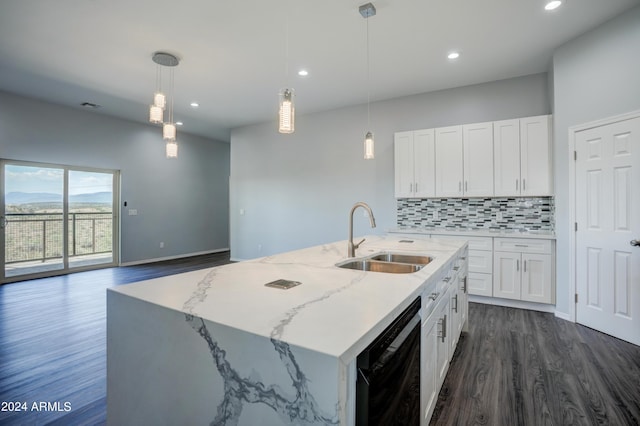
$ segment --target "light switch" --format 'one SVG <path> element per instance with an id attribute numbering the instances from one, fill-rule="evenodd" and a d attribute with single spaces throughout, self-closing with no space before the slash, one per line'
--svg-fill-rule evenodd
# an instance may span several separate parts
<path id="1" fill-rule="evenodd" d="M 137 209 L 129 209 L 128 211 L 128 215 L 133 216 L 137 215 L 138 214 Z"/>

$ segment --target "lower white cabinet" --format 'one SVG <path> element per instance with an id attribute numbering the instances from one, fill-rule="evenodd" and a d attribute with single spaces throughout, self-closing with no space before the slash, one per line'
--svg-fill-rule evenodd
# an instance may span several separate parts
<path id="1" fill-rule="evenodd" d="M 552 304 L 555 298 L 553 251 L 553 245 L 551 240 L 516 239 L 509 238 L 495 238 L 493 289 L 493 296 L 498 297 L 532 302 Z"/>
<path id="2" fill-rule="evenodd" d="M 452 356 L 468 316 L 468 302 L 466 288 L 467 253 L 455 261 L 447 275 L 436 287 L 434 291 L 423 295 L 422 313 L 423 317 L 421 332 L 421 411 L 423 415 L 421 424 L 428 425 L 433 412 L 438 395 L 446 376 Z"/>

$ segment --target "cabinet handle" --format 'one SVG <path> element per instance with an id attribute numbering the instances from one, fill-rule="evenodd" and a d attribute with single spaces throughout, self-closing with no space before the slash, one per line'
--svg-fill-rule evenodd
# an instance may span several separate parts
<path id="1" fill-rule="evenodd" d="M 526 274 L 527 270 L 527 262 L 525 259 L 523 266 L 524 266 L 523 270 Z"/>
<path id="2" fill-rule="evenodd" d="M 410 187 L 409 192 L 412 193 L 413 191 L 413 185 L 414 184 L 410 183 Z"/>
<path id="3" fill-rule="evenodd" d="M 415 191 L 417 194 L 418 190 L 418 184 L 416 181 L 415 186 Z"/>
<path id="4" fill-rule="evenodd" d="M 439 320 L 441 328 L 439 337 L 440 337 L 442 342 L 444 343 L 445 342 L 446 334 L 446 323 L 447 317 L 445 314 L 443 318 Z"/>
<path id="5" fill-rule="evenodd" d="M 439 293 L 434 292 L 429 295 L 429 298 L 434 301 L 438 298 L 439 294 Z"/>
<path id="6" fill-rule="evenodd" d="M 455 299 L 455 306 L 453 308 L 456 313 L 458 312 L 458 295 L 456 294 L 453 298 L 454 301 Z"/>
<path id="7" fill-rule="evenodd" d="M 519 271 L 520 269 L 519 260 L 516 260 L 516 270 Z"/>
<path id="8" fill-rule="evenodd" d="M 466 193 L 468 190 L 468 181 L 465 181 L 465 189 L 464 189 Z"/>
<path id="9" fill-rule="evenodd" d="M 459 181 L 459 192 L 462 192 L 462 183 L 463 182 Z"/>
<path id="10" fill-rule="evenodd" d="M 467 277 L 465 276 L 462 281 L 463 283 L 463 289 L 462 287 L 463 293 L 467 294 L 465 293 L 467 293 Z"/>
<path id="11" fill-rule="evenodd" d="M 515 244 L 515 247 L 521 247 L 526 248 L 529 246 L 525 244 Z"/>

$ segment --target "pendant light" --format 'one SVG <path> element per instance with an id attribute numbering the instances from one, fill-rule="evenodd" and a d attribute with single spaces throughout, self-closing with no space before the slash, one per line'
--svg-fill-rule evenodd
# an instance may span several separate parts
<path id="1" fill-rule="evenodd" d="M 367 128 L 370 129 L 370 65 L 369 42 L 369 18 L 376 15 L 376 11 L 375 6 L 370 2 L 359 7 L 360 14 L 367 20 L 366 31 L 366 54 L 367 76 Z M 375 144 L 373 134 L 369 129 L 365 134 L 364 145 L 364 160 L 375 159 Z"/>
<path id="2" fill-rule="evenodd" d="M 279 112 L 278 129 L 279 133 L 290 134 L 294 132 L 295 128 L 294 90 L 291 88 L 285 88 L 280 91 L 279 98 Z M 289 6 L 287 1 L 287 14 L 285 22 L 285 84 L 288 84 L 289 52 L 289 18 L 288 16 Z"/>
<path id="3" fill-rule="evenodd" d="M 166 141 L 165 152 L 167 158 L 177 158 L 178 154 L 178 145 L 176 139 L 176 126 L 173 115 L 174 103 L 174 92 L 175 84 L 174 69 L 179 63 L 179 59 L 174 55 L 161 51 L 153 53 L 152 60 L 157 64 L 156 85 L 156 91 L 154 94 L 153 103 L 150 108 L 149 114 L 151 123 L 163 124 L 163 139 Z M 162 67 L 168 67 L 170 80 L 170 97 L 168 102 L 167 97 L 162 91 Z M 164 110 L 168 108 L 168 121 L 164 122 Z"/>
<path id="4" fill-rule="evenodd" d="M 544 9 L 548 11 L 554 10 L 560 6 L 562 5 L 563 1 L 561 0 L 544 0 L 544 5 L 545 3 Z"/>

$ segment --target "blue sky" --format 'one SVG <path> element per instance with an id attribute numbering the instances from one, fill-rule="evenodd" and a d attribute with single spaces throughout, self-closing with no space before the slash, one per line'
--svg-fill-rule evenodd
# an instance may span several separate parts
<path id="1" fill-rule="evenodd" d="M 16 192 L 39 193 L 49 193 L 62 194 L 63 190 L 64 169 L 15 165 L 6 164 L 5 167 L 5 193 Z M 77 171 L 70 170 L 69 173 L 69 195 L 112 191 L 112 174 L 104 173 Z"/>

